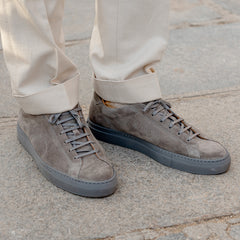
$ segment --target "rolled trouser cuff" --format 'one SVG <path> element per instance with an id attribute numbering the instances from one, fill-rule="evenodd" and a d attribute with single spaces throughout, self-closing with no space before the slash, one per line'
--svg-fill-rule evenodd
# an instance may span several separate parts
<path id="1" fill-rule="evenodd" d="M 70 110 L 74 108 L 78 104 L 79 100 L 79 73 L 76 76 L 60 84 L 54 85 L 44 90 L 28 96 L 15 96 L 16 99 L 25 113 L 36 115 L 58 113 Z"/>
<path id="2" fill-rule="evenodd" d="M 105 100 L 114 102 L 123 103 L 137 103 L 146 102 L 161 98 L 161 94 L 159 82 L 157 73 L 150 73 L 138 77 L 126 80 L 119 81 L 115 81 L 98 79 L 94 77 L 94 89 L 97 94 Z"/>

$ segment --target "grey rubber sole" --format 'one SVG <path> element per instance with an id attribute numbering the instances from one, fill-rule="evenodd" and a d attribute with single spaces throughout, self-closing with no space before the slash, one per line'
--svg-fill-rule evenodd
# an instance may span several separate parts
<path id="1" fill-rule="evenodd" d="M 28 153 L 32 156 L 36 163 L 40 171 L 45 178 L 58 187 L 64 190 L 74 194 L 86 197 L 104 197 L 110 195 L 115 192 L 117 185 L 117 177 L 115 171 L 112 178 L 106 181 L 92 182 L 84 181 L 78 180 L 80 179 L 75 179 L 58 171 L 47 164 L 40 158 L 34 149 L 29 139 L 19 125 L 17 125 L 17 135 L 19 141 Z"/>
<path id="2" fill-rule="evenodd" d="M 160 163 L 166 166 L 183 171 L 195 174 L 206 175 L 213 175 L 220 174 L 226 172 L 229 168 L 231 160 L 229 153 L 222 159 L 218 159 L 214 160 L 190 158 L 183 155 L 177 154 L 163 149 L 155 145 L 129 134 L 111 129 L 106 128 L 92 122 L 88 118 L 88 124 L 92 132 L 96 138 L 102 141 L 113 144 L 128 148 L 142 153 L 150 157 Z"/>

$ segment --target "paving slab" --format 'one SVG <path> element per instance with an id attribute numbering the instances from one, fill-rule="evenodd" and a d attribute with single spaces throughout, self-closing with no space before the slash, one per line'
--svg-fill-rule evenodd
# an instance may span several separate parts
<path id="1" fill-rule="evenodd" d="M 230 228 L 230 232 L 229 232 L 231 237 L 233 238 L 231 239 L 238 240 L 240 237 L 240 225 L 235 225 Z"/>
<path id="2" fill-rule="evenodd" d="M 192 240 L 188 238 L 186 238 L 186 237 L 183 233 L 179 233 L 177 234 L 173 234 L 165 236 L 161 236 L 160 238 L 157 238 L 157 240 Z"/>
<path id="3" fill-rule="evenodd" d="M 159 232 L 157 232 L 147 229 L 143 229 L 145 230 L 138 231 L 134 231 L 129 233 L 125 233 L 121 235 L 115 237 L 114 240 L 146 240 L 144 239 L 150 240 L 155 239 L 159 236 Z"/>
<path id="4" fill-rule="evenodd" d="M 197 221 L 186 224 L 174 225 L 169 227 L 144 229 L 136 230 L 116 236 L 104 238 L 104 240 L 240 240 L 240 233 L 239 214 L 237 215 L 226 216 L 215 218 L 209 218 L 211 219 Z"/>
<path id="5" fill-rule="evenodd" d="M 239 0 L 213 0 L 214 2 L 230 12 L 230 13 L 234 13 L 235 14 L 240 15 L 240 4 Z"/>
<path id="6" fill-rule="evenodd" d="M 10 81 L 10 79 L 5 63 L 3 57 L 3 55 L 0 51 L 0 117 L 9 117 L 16 116 L 18 111 L 18 106 L 15 100 L 12 96 Z"/>
<path id="7" fill-rule="evenodd" d="M 186 119 L 208 134 L 211 138 L 218 139 L 228 148 L 232 157 L 232 166 L 228 173 L 216 176 L 199 176 L 182 172 L 165 167 L 137 152 L 108 144 L 103 144 L 108 156 L 118 173 L 119 183 L 117 192 L 108 198 L 100 199 L 89 199 L 76 196 L 65 192 L 53 186 L 43 178 L 29 156 L 18 143 L 16 139 L 15 122 L 8 119 L 1 119 L 0 130 L 0 195 L 1 199 L 0 208 L 0 239 L 77 239 L 82 240 L 113 236 L 138 229 L 152 229 L 166 226 L 170 226 L 214 217 L 240 213 L 240 191 L 239 187 L 240 173 L 239 150 L 240 128 L 239 122 L 240 114 L 238 102 L 240 101 L 240 92 L 234 92 L 230 94 L 223 94 L 199 98 L 194 98 L 172 102 L 175 107 Z"/>
<path id="8" fill-rule="evenodd" d="M 239 66 L 240 58 L 240 47 L 239 43 L 240 35 L 240 24 L 225 24 L 227 25 L 222 25 L 182 29 L 178 29 L 171 32 L 169 44 L 168 48 L 159 66 L 160 82 L 163 95 L 167 96 L 168 95 L 192 93 L 207 90 L 223 89 L 240 85 L 240 70 Z"/>
<path id="9" fill-rule="evenodd" d="M 70 41 L 90 38 L 93 26 L 94 21 L 95 9 L 95 0 L 68 0 L 66 1 L 65 2 L 65 8 L 63 26 L 66 41 Z"/>
<path id="10" fill-rule="evenodd" d="M 187 227 L 183 230 L 185 234 L 191 238 L 193 240 L 207 240 L 211 239 L 226 240 L 231 240 L 226 231 L 228 226 L 227 224 L 221 223 L 210 223 L 206 224 L 202 224 L 194 226 Z"/>
<path id="11" fill-rule="evenodd" d="M 170 23 L 172 27 L 182 27 L 185 25 L 198 25 L 203 23 L 210 22 L 214 20 L 219 19 L 222 17 L 217 11 L 210 6 L 209 5 L 205 5 L 199 0 L 172 0 L 171 2 L 170 19 Z"/>

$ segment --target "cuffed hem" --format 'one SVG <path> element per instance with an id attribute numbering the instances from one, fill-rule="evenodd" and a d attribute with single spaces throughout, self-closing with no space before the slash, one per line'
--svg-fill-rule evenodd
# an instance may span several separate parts
<path id="1" fill-rule="evenodd" d="M 79 98 L 79 73 L 75 77 L 62 83 L 63 84 L 54 85 L 40 92 L 27 96 L 15 96 L 16 99 L 23 111 L 29 114 L 35 115 L 46 114 L 58 113 L 70 110 L 74 108 L 78 104 Z"/>
<path id="2" fill-rule="evenodd" d="M 94 90 L 99 96 L 105 100 L 114 102 L 123 103 L 138 103 L 150 101 L 161 98 L 161 94 L 159 82 L 158 77 L 156 73 L 150 73 L 139 77 L 133 78 L 128 80 L 118 81 L 105 80 L 94 78 Z"/>

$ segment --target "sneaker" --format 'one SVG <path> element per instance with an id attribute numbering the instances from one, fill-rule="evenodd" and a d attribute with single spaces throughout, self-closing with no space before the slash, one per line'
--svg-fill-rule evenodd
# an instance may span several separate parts
<path id="1" fill-rule="evenodd" d="M 94 137 L 86 124 L 80 107 L 76 107 L 75 109 L 61 113 L 49 115 L 32 115 L 25 113 L 21 110 L 20 111 L 17 128 L 18 139 L 27 152 L 32 156 L 42 174 L 52 183 L 58 187 L 74 194 L 89 197 L 103 197 L 112 194 L 116 189 L 117 181 L 115 172 L 111 165 L 107 162 L 107 158 L 101 146 Z"/>
<path id="2" fill-rule="evenodd" d="M 131 104 L 116 104 L 105 101 L 95 94 L 91 103 L 88 123 L 90 128 L 97 139 L 113 144 L 132 149 L 140 152 L 152 158 L 162 164 L 172 168 L 196 174 L 218 174 L 226 172 L 229 168 L 231 159 L 227 150 L 217 142 L 208 139 L 204 137 L 195 129 L 186 123 L 183 119 L 173 112 L 169 103 L 161 99 L 145 103 Z"/>

